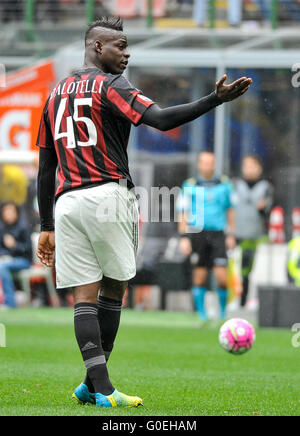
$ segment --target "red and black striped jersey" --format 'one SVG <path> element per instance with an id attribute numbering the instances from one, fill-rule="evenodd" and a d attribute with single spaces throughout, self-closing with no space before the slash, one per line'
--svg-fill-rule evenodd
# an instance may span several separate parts
<path id="1" fill-rule="evenodd" d="M 56 193 L 56 198 L 61 194 L 72 189 L 83 188 L 121 179 L 127 179 L 129 188 L 133 186 L 128 166 L 127 146 L 130 132 L 131 124 L 138 125 L 141 121 L 143 114 L 154 102 L 143 95 L 141 91 L 135 88 L 121 75 L 107 74 L 95 67 L 77 71 L 57 84 L 47 99 L 41 119 L 37 143 L 38 147 L 55 148 L 58 160 L 58 179 L 59 183 Z"/>

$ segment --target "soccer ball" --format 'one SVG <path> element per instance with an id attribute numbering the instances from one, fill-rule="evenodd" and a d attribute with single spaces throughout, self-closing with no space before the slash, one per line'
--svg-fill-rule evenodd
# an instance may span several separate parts
<path id="1" fill-rule="evenodd" d="M 249 350 L 252 346 L 255 340 L 255 330 L 253 326 L 247 321 L 243 319 L 239 318 L 235 318 L 227 321 L 221 326 L 219 333 L 219 342 L 223 349 L 233 354 L 238 355 L 242 354 Z"/>

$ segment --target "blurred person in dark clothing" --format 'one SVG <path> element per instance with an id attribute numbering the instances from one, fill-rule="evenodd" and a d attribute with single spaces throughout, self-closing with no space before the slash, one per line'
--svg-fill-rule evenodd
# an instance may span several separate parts
<path id="1" fill-rule="evenodd" d="M 50 0 L 46 1 L 48 15 L 51 21 L 55 23 L 58 21 L 60 13 L 60 0 Z"/>
<path id="2" fill-rule="evenodd" d="M 194 1 L 195 0 L 177 0 L 178 5 L 181 7 L 192 6 Z"/>
<path id="3" fill-rule="evenodd" d="M 241 299 L 241 306 L 245 306 L 247 298 L 249 285 L 249 278 L 252 268 L 257 245 L 266 233 L 266 227 L 267 221 L 273 202 L 273 188 L 269 181 L 263 178 L 263 166 L 259 156 L 252 154 L 244 156 L 242 163 L 242 176 L 235 180 L 235 201 L 236 205 L 235 212 L 236 220 L 235 235 L 242 251 L 242 271 L 243 291 Z"/>
<path id="4" fill-rule="evenodd" d="M 13 202 L 3 204 L 0 211 L 0 279 L 2 283 L 3 292 L 5 298 L 4 305 L 8 307 L 16 307 L 15 292 L 15 287 L 12 275 L 13 272 L 16 272 L 30 267 L 32 259 L 31 235 L 29 230 L 24 221 L 20 217 L 18 208 Z"/>
<path id="5" fill-rule="evenodd" d="M 1 14 L 2 18 L 2 22 L 6 23 L 9 22 L 14 21 L 18 21 L 22 18 L 23 12 L 23 1 L 21 0 L 0 0 L 0 3 L 2 12 Z"/>

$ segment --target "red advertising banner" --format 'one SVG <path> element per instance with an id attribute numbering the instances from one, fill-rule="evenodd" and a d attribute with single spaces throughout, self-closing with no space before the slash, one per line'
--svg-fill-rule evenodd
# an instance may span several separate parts
<path id="1" fill-rule="evenodd" d="M 46 62 L 32 67 L 23 69 L 13 73 L 7 74 L 5 88 L 0 88 L 0 150 L 14 150 L 16 149 L 24 151 L 31 150 L 36 150 L 35 144 L 38 132 L 40 119 L 45 102 L 55 79 L 54 67 L 52 62 Z"/>
<path id="2" fill-rule="evenodd" d="M 129 18 L 137 16 L 141 16 L 146 17 L 148 13 L 148 6 L 149 8 L 148 0 L 115 0 L 114 5 L 114 15 L 120 16 L 124 18 Z M 152 0 L 152 13 L 155 18 L 157 18 L 165 16 L 167 0 Z"/>
<path id="3" fill-rule="evenodd" d="M 166 12 L 166 5 L 167 1 L 165 0 L 153 0 L 152 3 L 152 13 L 154 18 L 159 18 L 165 16 Z M 148 0 L 143 0 L 141 4 L 141 15 L 143 16 L 147 16 L 148 12 Z"/>

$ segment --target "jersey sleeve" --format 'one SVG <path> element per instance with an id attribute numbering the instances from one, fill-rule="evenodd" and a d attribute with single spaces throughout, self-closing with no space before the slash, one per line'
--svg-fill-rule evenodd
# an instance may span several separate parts
<path id="1" fill-rule="evenodd" d="M 48 119 L 47 113 L 48 103 L 48 99 L 43 110 L 40 123 L 38 135 L 36 145 L 43 148 L 54 148 L 54 145 L 53 138 L 51 130 Z"/>
<path id="2" fill-rule="evenodd" d="M 144 114 L 149 107 L 155 103 L 152 100 L 145 96 L 143 94 L 141 91 L 133 87 L 127 79 L 122 76 L 117 76 L 119 77 L 108 85 L 107 92 L 106 96 L 108 105 L 122 117 L 128 120 L 136 126 L 139 125 Z"/>

